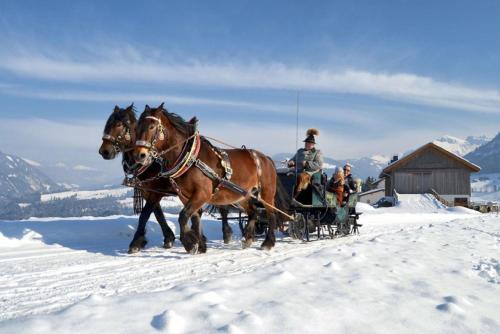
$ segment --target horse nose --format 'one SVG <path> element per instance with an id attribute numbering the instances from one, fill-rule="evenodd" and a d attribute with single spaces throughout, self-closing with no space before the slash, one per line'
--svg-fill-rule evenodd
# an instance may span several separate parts
<path id="1" fill-rule="evenodd" d="M 99 151 L 99 152 L 102 156 L 104 158 L 109 158 L 111 153 L 109 150 L 105 149 L 102 149 L 102 147 Z"/>
<path id="2" fill-rule="evenodd" d="M 145 160 L 147 156 L 146 153 L 142 152 L 139 154 L 139 157 L 140 161 L 144 161 Z"/>

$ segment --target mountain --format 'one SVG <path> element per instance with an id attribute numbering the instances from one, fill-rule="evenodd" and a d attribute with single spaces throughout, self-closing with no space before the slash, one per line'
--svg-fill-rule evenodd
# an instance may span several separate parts
<path id="1" fill-rule="evenodd" d="M 350 163 L 352 165 L 353 175 L 358 178 L 365 179 L 369 176 L 377 178 L 384 167 L 386 167 L 390 159 L 389 157 L 382 155 L 372 155 L 374 156 L 351 159 L 335 159 L 327 157 L 324 157 L 324 169 L 327 174 L 331 175 L 336 167 L 343 167 L 346 163 Z M 279 162 L 291 157 L 294 154 L 288 153 L 280 153 L 273 156 L 273 160 L 278 162 L 276 166 L 280 166 Z"/>
<path id="2" fill-rule="evenodd" d="M 457 155 L 462 157 L 475 150 L 481 146 L 489 142 L 492 139 L 485 136 L 470 136 L 464 139 L 446 135 L 433 141 L 433 143 Z"/>
<path id="3" fill-rule="evenodd" d="M 116 188 L 81 191 L 67 191 L 44 194 L 33 200 L 27 201 L 9 201 L 4 203 L 0 202 L 0 219 L 16 220 L 25 219 L 32 217 L 71 217 L 90 216 L 101 217 L 113 215 L 133 215 L 133 189 L 122 187 Z M 164 212 L 173 213 L 177 214 L 182 208 L 182 204 L 177 197 L 166 197 L 161 200 L 161 205 Z"/>
<path id="4" fill-rule="evenodd" d="M 466 159 L 477 165 L 481 167 L 481 173 L 500 173 L 500 133 L 498 133 L 497 136 L 487 143 L 479 147 L 475 150 L 465 156 Z"/>
<path id="5" fill-rule="evenodd" d="M 62 188 L 56 184 L 36 167 L 38 163 L 30 160 L 26 160 L 16 156 L 0 152 L 0 199 L 9 199 L 22 198 L 27 196 L 31 196 L 42 193 L 46 193 L 56 191 L 58 191 Z"/>

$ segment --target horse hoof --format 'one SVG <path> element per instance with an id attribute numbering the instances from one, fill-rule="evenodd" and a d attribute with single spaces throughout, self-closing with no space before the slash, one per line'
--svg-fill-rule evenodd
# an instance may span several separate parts
<path id="1" fill-rule="evenodd" d="M 252 245 L 252 241 L 253 240 L 249 239 L 248 240 L 244 238 L 241 240 L 242 246 L 242 248 L 245 249 L 251 246 Z"/>
<path id="2" fill-rule="evenodd" d="M 164 241 L 163 248 L 168 249 L 172 248 L 173 246 L 173 242 L 171 241 L 166 241 L 165 243 Z"/>
<path id="3" fill-rule="evenodd" d="M 128 254 L 132 254 L 140 252 L 141 249 L 138 247 L 130 247 L 128 251 Z"/>
<path id="4" fill-rule="evenodd" d="M 198 253 L 198 249 L 199 247 L 196 243 L 191 250 L 190 249 L 189 254 L 194 255 Z"/>
<path id="5" fill-rule="evenodd" d="M 228 236 L 230 237 L 224 237 L 224 244 L 228 244 L 231 243 L 232 239 L 232 236 Z"/>
<path id="6" fill-rule="evenodd" d="M 275 245 L 271 242 L 264 241 L 261 246 L 260 248 L 261 250 L 270 251 L 274 246 Z"/>

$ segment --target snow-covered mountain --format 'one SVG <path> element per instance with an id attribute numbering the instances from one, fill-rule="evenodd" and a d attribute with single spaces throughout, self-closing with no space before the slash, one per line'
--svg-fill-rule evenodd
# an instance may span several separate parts
<path id="1" fill-rule="evenodd" d="M 465 156 L 466 159 L 472 162 L 481 167 L 481 173 L 500 173 L 500 133 L 498 133 L 497 136 L 487 143 L 479 147 L 475 150 Z"/>
<path id="2" fill-rule="evenodd" d="M 343 167 L 346 163 L 350 163 L 353 167 L 353 175 L 358 178 L 365 179 L 369 176 L 373 177 L 377 177 L 385 166 L 386 167 L 390 159 L 388 156 L 378 154 L 370 157 L 366 157 L 350 159 L 335 159 L 327 157 L 324 158 L 324 169 L 328 175 L 331 175 L 336 167 Z M 282 161 L 292 156 L 294 154 L 286 153 L 281 153 L 273 156 L 273 160 L 278 161 L 276 162 Z"/>
<path id="3" fill-rule="evenodd" d="M 46 193 L 56 191 L 58 191 L 62 188 L 55 183 L 47 176 L 38 169 L 37 162 L 15 156 L 15 155 L 0 153 L 0 199 L 11 198 L 18 198 L 37 193 Z"/>
<path id="4" fill-rule="evenodd" d="M 491 138 L 484 136 L 470 136 L 465 139 L 463 139 L 447 135 L 446 135 L 433 141 L 434 144 L 438 145 L 455 154 L 462 157 L 475 150 L 479 147 L 485 144 L 491 140 Z"/>
<path id="5" fill-rule="evenodd" d="M 32 198 L 20 198 L 8 201 L 2 205 L 0 201 L 0 219 L 16 220 L 25 219 L 32 217 L 56 217 L 106 216 L 115 215 L 133 215 L 133 189 L 124 187 L 115 187 L 115 188 L 91 190 L 79 191 L 66 191 L 42 194 Z M 164 197 L 161 202 L 161 206 L 165 212 L 174 213 L 178 213 L 182 208 L 182 204 L 177 197 Z"/>

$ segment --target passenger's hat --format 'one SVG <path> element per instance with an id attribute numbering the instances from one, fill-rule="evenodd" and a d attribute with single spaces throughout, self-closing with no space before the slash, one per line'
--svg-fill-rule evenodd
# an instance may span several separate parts
<path id="1" fill-rule="evenodd" d="M 307 136 L 305 140 L 302 142 L 307 142 L 315 144 L 315 136 L 319 136 L 319 130 L 315 129 L 316 128 L 312 128 L 307 130 L 306 135 Z"/>

